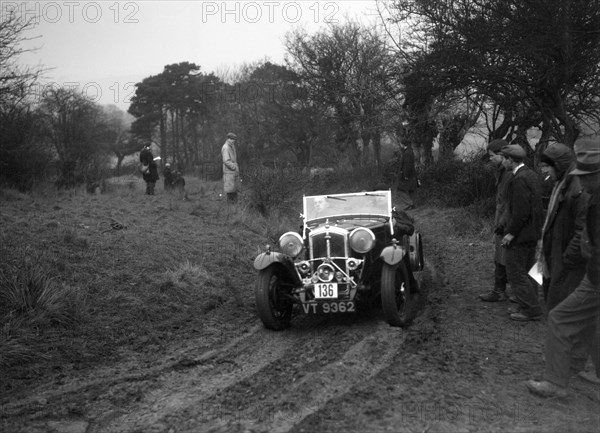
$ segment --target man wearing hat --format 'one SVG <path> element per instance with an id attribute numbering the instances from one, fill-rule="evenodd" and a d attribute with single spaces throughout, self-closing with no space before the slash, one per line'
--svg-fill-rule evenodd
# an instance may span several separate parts
<path id="1" fill-rule="evenodd" d="M 237 153 L 235 145 L 237 138 L 236 134 L 230 132 L 227 135 L 226 140 L 221 150 L 222 159 L 224 191 L 226 193 L 228 201 L 232 203 L 237 202 L 237 194 L 239 190 L 239 185 L 240 181 L 239 176 L 239 166 L 237 162 Z"/>
<path id="2" fill-rule="evenodd" d="M 551 192 L 542 232 L 542 239 L 540 247 L 538 261 L 542 264 L 544 298 L 548 312 L 565 299 L 579 284 L 585 274 L 586 261 L 581 254 L 580 242 L 585 225 L 589 196 L 583 189 L 578 176 L 568 175 L 576 167 L 576 159 L 575 154 L 571 148 L 561 143 L 550 143 L 541 155 L 540 166 L 542 172 L 556 180 L 555 185 Z"/>
<path id="3" fill-rule="evenodd" d="M 504 234 L 501 244 L 506 250 L 506 268 L 508 281 L 516 298 L 518 307 L 511 307 L 508 311 L 512 320 L 519 321 L 539 320 L 542 316 L 542 312 L 537 293 L 537 287 L 528 274 L 529 270 L 535 263 L 535 253 L 537 243 L 541 236 L 543 217 L 541 182 L 539 175 L 523 163 L 526 156 L 525 150 L 519 145 L 510 145 L 502 147 L 501 151 L 504 157 L 503 165 L 512 175 L 507 187 L 507 204 Z"/>
<path id="4" fill-rule="evenodd" d="M 578 177 L 585 190 L 591 194 L 581 246 L 583 255 L 588 258 L 585 276 L 574 292 L 551 311 L 548 317 L 548 329 L 545 348 L 546 367 L 543 381 L 529 380 L 526 385 L 532 393 L 545 397 L 564 397 L 571 373 L 572 350 L 576 342 L 584 341 L 589 347 L 596 370 L 594 374 L 579 374 L 585 379 L 597 381 L 600 376 L 600 346 L 598 341 L 600 334 L 598 327 L 600 319 L 600 152 L 600 137 L 582 138 L 575 143 L 577 158 L 577 166 L 570 174 Z"/>
<path id="5" fill-rule="evenodd" d="M 496 171 L 495 175 L 496 179 L 496 202 L 494 224 L 495 229 L 494 274 L 494 288 L 487 293 L 479 295 L 480 301 L 493 302 L 506 301 L 508 298 L 506 293 L 507 279 L 505 263 L 505 257 L 506 249 L 500 246 L 504 233 L 507 187 L 512 173 L 506 169 L 503 164 L 503 156 L 500 150 L 509 143 L 502 139 L 495 139 L 488 144 L 487 149 L 491 164 L 495 167 Z"/>
<path id="6" fill-rule="evenodd" d="M 146 195 L 155 195 L 155 187 L 156 183 L 159 179 L 158 169 L 158 165 L 154 159 L 151 151 L 150 144 L 145 144 L 142 150 L 141 150 L 139 159 L 140 161 L 143 178 L 146 183 Z"/>

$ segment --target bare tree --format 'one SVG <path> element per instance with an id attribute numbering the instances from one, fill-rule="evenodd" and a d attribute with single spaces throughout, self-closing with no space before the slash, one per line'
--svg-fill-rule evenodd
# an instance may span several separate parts
<path id="1" fill-rule="evenodd" d="M 38 79 L 43 71 L 40 67 L 30 67 L 18 65 L 17 61 L 20 55 L 30 50 L 23 48 L 23 43 L 32 39 L 25 34 L 34 27 L 34 18 L 24 21 L 19 17 L 15 11 L 9 9 L 5 11 L 0 22 L 0 109 L 5 110 L 12 108 L 31 94 Z"/>
<path id="2" fill-rule="evenodd" d="M 598 73 L 600 65 L 600 5 L 597 0 L 442 0 L 433 2 L 426 0 L 397 0 L 390 3 L 392 22 L 405 24 L 404 28 L 412 30 L 403 35 L 420 49 L 409 49 L 407 43 L 402 45 L 398 55 L 411 60 L 412 64 L 421 63 L 421 70 L 429 70 L 439 98 L 462 89 L 473 89 L 501 107 L 515 141 L 525 141 L 525 130 L 537 125 L 559 140 L 571 145 L 579 134 L 578 125 L 584 118 L 600 120 L 600 77 Z"/>
<path id="3" fill-rule="evenodd" d="M 51 158 L 49 150 L 43 146 L 39 139 L 39 122 L 38 114 L 33 110 L 31 97 L 36 89 L 36 83 L 43 70 L 39 67 L 19 66 L 18 61 L 19 56 L 28 50 L 23 47 L 23 43 L 31 39 L 25 34 L 34 27 L 34 18 L 23 22 L 16 14 L 7 8 L 3 10 L 3 15 L 0 21 L 0 175 L 3 181 L 23 190 L 30 189 L 35 181 L 43 178 Z"/>
<path id="4" fill-rule="evenodd" d="M 114 136 L 107 124 L 106 119 L 100 107 L 76 89 L 57 88 L 47 90 L 43 96 L 39 109 L 43 125 L 44 135 L 54 148 L 60 162 L 61 175 L 57 183 L 61 186 L 71 187 L 86 181 L 90 181 L 89 176 L 98 177 L 100 160 L 108 154 L 108 150 Z"/>
<path id="5" fill-rule="evenodd" d="M 386 115 L 399 107 L 393 107 L 398 88 L 395 84 L 397 76 L 393 67 L 393 58 L 389 56 L 387 43 L 375 29 L 368 29 L 355 22 L 349 22 L 343 25 L 332 25 L 325 31 L 312 35 L 300 30 L 289 34 L 286 41 L 286 47 L 293 60 L 290 64 L 305 81 L 310 89 L 310 98 L 330 108 L 329 115 L 337 126 L 336 143 L 339 149 L 349 152 L 352 164 L 361 164 L 361 142 L 366 147 L 373 138 L 378 159 L 379 139 L 384 128 Z"/>

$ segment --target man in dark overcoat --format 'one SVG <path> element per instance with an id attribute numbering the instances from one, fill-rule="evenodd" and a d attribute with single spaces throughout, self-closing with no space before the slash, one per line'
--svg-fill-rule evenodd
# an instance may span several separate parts
<path id="1" fill-rule="evenodd" d="M 418 181 L 415 166 L 415 157 L 411 146 L 400 142 L 401 154 L 401 158 L 398 176 L 398 184 L 397 188 L 398 192 L 398 198 L 399 208 L 402 210 L 409 210 L 414 208 L 413 195 L 418 186 Z"/>
<path id="2" fill-rule="evenodd" d="M 504 231 L 506 211 L 507 189 L 512 173 L 504 167 L 501 149 L 509 143 L 502 139 L 495 139 L 489 143 L 487 149 L 490 160 L 495 169 L 496 187 L 496 201 L 494 223 L 494 284 L 493 289 L 486 293 L 479 295 L 480 300 L 487 302 L 499 302 L 508 300 L 506 292 L 508 282 L 506 272 L 506 249 L 501 246 L 501 242 L 504 235 Z"/>
<path id="3" fill-rule="evenodd" d="M 575 146 L 577 157 L 576 168 L 569 174 L 578 176 L 584 189 L 591 195 L 586 217 L 586 222 L 581 244 L 582 254 L 587 258 L 586 273 L 583 279 L 575 290 L 548 314 L 548 328 L 545 347 L 546 368 L 543 380 L 528 380 L 527 387 L 532 393 L 544 397 L 565 397 L 572 370 L 573 349 L 577 341 L 585 341 L 590 349 L 596 371 L 591 374 L 589 378 L 584 375 L 579 375 L 598 383 L 600 375 L 600 336 L 598 326 L 600 322 L 600 141 L 597 136 L 576 141 Z"/>
<path id="4" fill-rule="evenodd" d="M 153 195 L 156 193 L 154 191 L 156 183 L 159 179 L 158 166 L 154 158 L 150 148 L 150 144 L 146 144 L 140 153 L 140 159 L 141 167 L 143 178 L 146 183 L 146 195 Z"/>
<path id="5" fill-rule="evenodd" d="M 584 229 L 589 198 L 589 194 L 584 191 L 579 178 L 568 173 L 575 169 L 576 162 L 575 155 L 572 149 L 562 143 L 552 143 L 546 148 L 541 157 L 541 164 L 547 166 L 541 170 L 550 170 L 556 179 L 556 183 L 551 193 L 542 233 L 542 239 L 540 256 L 543 272 L 543 289 L 547 310 L 551 310 L 569 295 L 579 284 L 585 274 L 586 261 L 581 254 L 581 239 Z"/>
<path id="6" fill-rule="evenodd" d="M 517 321 L 539 320 L 542 316 L 542 310 L 538 299 L 537 286 L 528 275 L 529 271 L 536 262 L 536 246 L 541 237 L 543 218 L 541 183 L 540 176 L 524 164 L 526 156 L 525 150 L 519 145 L 508 145 L 501 149 L 504 159 L 503 163 L 506 169 L 511 171 L 512 175 L 507 188 L 507 209 L 506 224 L 501 245 L 506 248 L 506 269 L 508 281 L 516 299 L 518 307 L 509 308 L 510 319 Z"/>

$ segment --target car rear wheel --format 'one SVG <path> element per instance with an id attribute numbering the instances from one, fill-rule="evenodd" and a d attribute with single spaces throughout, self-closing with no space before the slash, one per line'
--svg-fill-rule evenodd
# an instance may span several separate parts
<path id="1" fill-rule="evenodd" d="M 280 271 L 276 266 L 271 266 L 259 272 L 255 288 L 255 299 L 258 316 L 262 321 L 266 328 L 274 330 L 281 330 L 289 327 L 292 314 L 293 303 L 286 297 L 284 285 L 284 281 L 281 276 Z"/>
<path id="2" fill-rule="evenodd" d="M 407 272 L 404 263 L 401 262 L 393 267 L 385 262 L 382 266 L 381 285 L 381 292 L 382 308 L 385 319 L 392 326 L 396 326 L 403 327 L 409 324 L 411 316 L 410 315 L 411 310 L 410 285 Z"/>

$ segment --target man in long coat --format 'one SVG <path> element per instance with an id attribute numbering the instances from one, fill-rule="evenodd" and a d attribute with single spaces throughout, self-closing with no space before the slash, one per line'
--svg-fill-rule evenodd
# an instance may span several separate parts
<path id="1" fill-rule="evenodd" d="M 597 137 L 580 139 L 575 144 L 577 159 L 576 169 L 569 174 L 578 176 L 584 189 L 591 195 L 587 212 L 585 228 L 581 243 L 583 256 L 588 259 L 584 278 L 573 292 L 550 312 L 548 318 L 548 329 L 545 347 L 546 368 L 543 381 L 529 380 L 526 385 L 532 393 L 545 397 L 566 397 L 567 388 L 572 372 L 573 349 L 578 341 L 585 341 L 591 350 L 592 358 L 596 370 L 592 378 L 597 382 L 600 375 L 600 336 L 598 327 L 600 321 L 600 141 Z"/>
<path id="2" fill-rule="evenodd" d="M 415 166 L 415 157 L 411 146 L 400 142 L 401 153 L 402 151 L 398 182 L 398 204 L 401 210 L 409 210 L 414 208 L 413 195 L 418 186 L 418 181 Z"/>
<path id="3" fill-rule="evenodd" d="M 495 175 L 496 179 L 496 202 L 494 224 L 494 284 L 493 289 L 486 293 L 479 296 L 482 301 L 491 302 L 505 301 L 509 298 L 506 293 L 507 284 L 506 263 L 505 259 L 506 249 L 501 246 L 501 242 L 504 235 L 505 218 L 506 214 L 507 189 L 512 173 L 504 167 L 503 162 L 504 157 L 501 152 L 502 147 L 506 146 L 510 143 L 502 139 L 495 139 L 490 142 L 487 148 L 491 163 L 496 169 Z"/>
<path id="4" fill-rule="evenodd" d="M 140 162 L 142 165 L 142 172 L 143 178 L 146 183 L 146 195 L 153 195 L 156 193 L 154 191 L 156 183 L 159 179 L 158 168 L 157 164 L 154 160 L 149 144 L 146 144 L 140 153 Z"/>
<path id="5" fill-rule="evenodd" d="M 237 196 L 239 189 L 240 180 L 239 167 L 237 160 L 237 153 L 235 145 L 237 138 L 236 134 L 228 132 L 226 140 L 221 150 L 223 176 L 224 192 L 227 196 L 228 201 L 233 203 L 237 202 Z"/>
<path id="6" fill-rule="evenodd" d="M 575 154 L 572 149 L 561 143 L 551 143 L 541 155 L 541 163 L 555 173 L 556 183 L 551 194 L 542 234 L 542 249 L 540 258 L 543 266 L 544 281 L 543 287 L 547 310 L 551 310 L 569 295 L 579 284 L 585 274 L 586 261 L 581 254 L 581 239 L 584 229 L 589 198 L 589 194 L 583 190 L 579 177 L 569 175 L 569 171 L 575 170 L 576 162 Z"/>
<path id="7" fill-rule="evenodd" d="M 513 173 L 507 188 L 507 215 L 502 244 L 506 249 L 506 269 L 508 281 L 518 303 L 518 307 L 509 309 L 510 319 L 518 321 L 538 320 L 543 316 L 537 293 L 537 287 L 528 274 L 531 267 L 535 264 L 536 246 L 541 237 L 541 232 L 543 221 L 541 182 L 539 175 L 523 163 L 526 156 L 525 150 L 520 145 L 509 145 L 503 147 L 501 151 L 504 156 L 503 166 Z"/>

